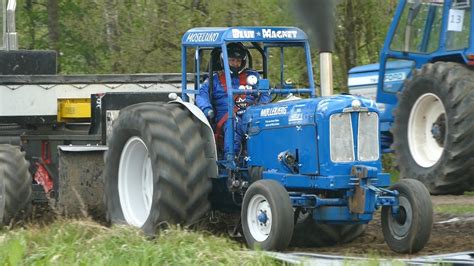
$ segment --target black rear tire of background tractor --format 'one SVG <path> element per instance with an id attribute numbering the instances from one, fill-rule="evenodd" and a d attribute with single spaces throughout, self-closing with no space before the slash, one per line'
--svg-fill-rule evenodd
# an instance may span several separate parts
<path id="1" fill-rule="evenodd" d="M 189 225 L 195 223 L 207 213 L 210 208 L 208 197 L 211 190 L 211 182 L 210 178 L 214 173 L 210 173 L 210 162 L 215 163 L 215 159 L 209 160 L 207 152 L 209 143 L 204 141 L 205 127 L 196 117 L 183 106 L 178 104 L 146 103 L 141 103 L 124 108 L 114 122 L 112 135 L 108 143 L 109 149 L 106 154 L 105 183 L 105 198 L 107 210 L 107 220 L 112 223 L 132 223 L 126 220 L 124 209 L 127 205 L 122 202 L 125 192 L 120 196 L 119 187 L 119 170 L 122 154 L 128 141 L 133 139 L 145 146 L 149 157 L 152 176 L 153 190 L 151 198 L 151 208 L 141 228 L 146 234 L 154 235 L 159 227 L 164 224 L 172 224 Z M 128 202 L 134 202 L 133 198 Z"/>
<path id="2" fill-rule="evenodd" d="M 406 81 L 404 90 L 398 96 L 398 107 L 394 112 L 395 119 L 392 131 L 394 138 L 393 147 L 401 178 L 414 178 L 425 184 L 431 194 L 461 194 L 466 190 L 474 190 L 474 142 L 472 138 L 474 134 L 474 110 L 472 106 L 474 98 L 474 79 L 472 70 L 461 64 L 449 62 L 438 62 L 433 64 L 427 64 L 420 70 L 415 70 L 411 79 Z"/>
<path id="3" fill-rule="evenodd" d="M 300 216 L 295 225 L 293 236 L 291 243 L 292 246 L 297 247 L 319 247 L 330 246 L 338 244 L 349 243 L 364 233 L 367 226 L 364 224 L 351 224 L 347 225 L 341 224 L 324 224 L 316 222 L 311 216 L 311 212 L 309 212 L 304 215 Z"/>
<path id="4" fill-rule="evenodd" d="M 392 214 L 392 206 L 383 206 L 381 218 L 382 222 L 382 231 L 386 242 L 393 251 L 400 253 L 415 253 L 421 250 L 429 240 L 433 224 L 433 209 L 429 192 L 426 188 L 420 181 L 413 179 L 404 179 L 395 184 L 389 189 L 399 191 L 399 210 L 397 215 Z"/>
<path id="5" fill-rule="evenodd" d="M 32 179 L 28 170 L 29 164 L 25 159 L 25 153 L 21 152 L 19 147 L 6 144 L 0 144 L 0 193 L 2 193 L 2 197 L 0 199 L 0 209 L 3 209 L 3 215 L 0 219 L 0 224 L 2 226 L 11 224 L 21 220 L 28 216 L 31 210 L 32 186 Z"/>

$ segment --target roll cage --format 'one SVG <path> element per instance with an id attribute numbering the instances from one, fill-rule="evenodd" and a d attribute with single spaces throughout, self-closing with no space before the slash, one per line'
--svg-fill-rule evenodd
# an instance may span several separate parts
<path id="1" fill-rule="evenodd" d="M 316 94 L 313 75 L 309 43 L 306 34 L 300 29 L 293 27 L 230 27 L 228 28 L 194 28 L 187 31 L 182 38 L 182 99 L 189 102 L 193 95 L 197 94 L 200 86 L 205 77 L 212 76 L 214 71 L 222 69 L 224 72 L 227 88 L 232 88 L 226 45 L 232 42 L 238 42 L 247 43 L 246 47 L 250 49 L 255 49 L 257 54 L 261 56 L 262 68 L 258 70 L 262 77 L 252 89 L 243 91 L 239 90 L 229 89 L 227 98 L 228 104 L 228 116 L 227 127 L 234 132 L 233 123 L 234 116 L 233 109 L 233 94 L 248 94 L 270 90 L 274 93 L 282 94 L 293 93 L 303 93 L 315 98 Z M 305 55 L 308 81 L 309 86 L 306 88 L 295 88 L 291 86 L 285 86 L 283 81 L 284 77 L 284 47 L 303 47 Z M 283 89 L 271 90 L 268 78 L 268 65 L 269 49 L 275 47 L 280 48 L 280 84 Z M 194 71 L 192 74 L 195 78 L 194 89 L 188 89 L 186 75 L 187 75 L 188 51 L 194 49 L 194 63 Z M 236 168 L 232 146 L 227 149 L 231 151 L 222 163 L 231 169 Z M 208 71 L 201 71 L 202 58 L 205 51 L 210 51 L 210 57 Z M 225 142 L 229 145 L 232 145 L 234 138 L 234 134 L 228 134 Z M 216 57 L 222 53 L 222 65 L 217 67 L 218 61 Z M 254 58 L 249 53 L 249 67 L 253 67 Z"/>

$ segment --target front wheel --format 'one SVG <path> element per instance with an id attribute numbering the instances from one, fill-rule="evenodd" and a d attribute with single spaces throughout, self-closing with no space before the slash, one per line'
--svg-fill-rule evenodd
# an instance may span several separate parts
<path id="1" fill-rule="evenodd" d="M 288 193 L 284 187 L 276 181 L 272 180 L 258 180 L 251 185 L 245 194 L 242 206 L 242 222 L 244 235 L 249 247 L 254 248 L 260 248 L 264 250 L 284 250 L 289 244 L 293 233 L 294 223 L 294 217 L 293 210 Z"/>
<path id="2" fill-rule="evenodd" d="M 421 250 L 425 245 L 429 239 L 433 223 L 433 210 L 429 192 L 425 186 L 420 181 L 413 179 L 404 179 L 400 182 L 395 184 L 390 188 L 399 192 L 399 209 L 397 213 L 392 213 L 392 206 L 384 206 L 382 209 L 382 229 L 385 241 L 392 250 L 399 253 L 415 253 Z"/>

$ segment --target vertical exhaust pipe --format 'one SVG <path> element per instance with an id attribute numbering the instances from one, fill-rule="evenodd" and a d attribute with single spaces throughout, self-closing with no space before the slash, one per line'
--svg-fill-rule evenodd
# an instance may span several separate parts
<path id="1" fill-rule="evenodd" d="M 5 24 L 3 28 L 3 38 L 4 47 L 5 47 L 7 51 L 14 50 L 18 50 L 18 44 L 16 28 L 15 20 L 16 0 L 9 0 L 7 4 L 6 12 L 2 15 L 7 15 L 4 19 Z"/>
<path id="2" fill-rule="evenodd" d="M 335 27 L 335 8 L 339 1 L 337 0 L 299 0 L 294 2 L 297 15 L 306 25 L 309 29 L 309 33 L 313 37 L 316 44 L 316 48 L 320 51 L 320 72 L 321 92 L 321 96 L 328 96 L 333 94 L 333 77 L 332 56 L 332 52 L 334 49 Z"/>
<path id="3" fill-rule="evenodd" d="M 320 60 L 320 78 L 321 82 L 320 86 L 321 90 L 321 96 L 328 96 L 333 95 L 333 74 L 332 57 L 332 53 L 330 52 L 322 52 L 319 54 Z"/>

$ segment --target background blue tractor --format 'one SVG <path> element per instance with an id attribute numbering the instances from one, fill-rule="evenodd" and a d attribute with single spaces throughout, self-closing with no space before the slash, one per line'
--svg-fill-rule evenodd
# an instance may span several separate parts
<path id="1" fill-rule="evenodd" d="M 209 210 L 239 213 L 241 218 L 236 231 L 241 229 L 249 246 L 270 250 L 283 250 L 292 242 L 308 245 L 325 245 L 348 241 L 359 235 L 378 209 L 382 208 L 382 229 L 386 242 L 394 251 L 408 253 L 418 252 L 429 239 L 432 225 L 432 207 L 428 190 L 418 180 L 406 179 L 386 189 L 390 184 L 389 174 L 382 174 L 379 139 L 379 113 L 374 101 L 350 95 L 331 96 L 316 98 L 309 45 L 306 34 L 296 27 L 235 27 L 231 28 L 194 28 L 185 33 L 182 39 L 182 96 L 170 95 L 173 100 L 168 103 L 142 103 L 123 108 L 114 123 L 106 154 L 105 193 L 108 220 L 114 223 L 125 223 L 141 228 L 148 234 L 154 234 L 163 223 L 193 224 L 203 218 Z M 234 94 L 253 94 L 271 91 L 272 95 L 282 96 L 293 94 L 283 100 L 249 107 L 242 118 L 246 128 L 244 150 L 239 154 L 231 154 L 223 158 L 215 143 L 212 121 L 208 121 L 202 111 L 194 105 L 193 100 L 202 82 L 217 71 L 223 71 L 228 88 L 232 88 L 226 45 L 233 42 L 241 42 L 249 48 L 248 67 L 258 71 L 261 78 L 248 78 L 246 89 L 228 90 L 228 127 L 234 131 Z M 285 83 L 289 51 L 301 51 L 308 80 L 296 85 Z M 194 89 L 187 85 L 187 71 L 195 77 Z M 269 67 L 276 60 L 275 68 Z"/>
<path id="2" fill-rule="evenodd" d="M 385 111 L 381 116 L 382 125 L 381 130 L 384 137 L 383 150 L 388 151 L 393 138 L 393 148 L 401 177 L 418 179 L 425 184 L 432 194 L 460 194 L 467 190 L 474 190 L 474 170 L 472 161 L 474 157 L 474 142 L 472 138 L 474 126 L 472 105 L 474 94 L 471 80 L 473 76 L 474 54 L 472 3 L 468 0 L 423 1 L 419 0 L 408 1 L 400 0 L 381 53 L 380 64 L 352 68 L 349 74 L 349 83 L 350 93 L 376 96 L 378 103 L 383 105 Z"/>

